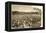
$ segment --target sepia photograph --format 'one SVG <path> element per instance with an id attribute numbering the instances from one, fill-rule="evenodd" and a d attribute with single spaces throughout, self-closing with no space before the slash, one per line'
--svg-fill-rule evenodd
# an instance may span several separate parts
<path id="1" fill-rule="evenodd" d="M 20 5 L 12 4 L 11 7 L 11 29 L 17 29 L 30 28 L 38 28 L 43 27 L 43 6 L 35 5 Z"/>
<path id="2" fill-rule="evenodd" d="M 45 4 L 43 3 L 34 3 L 22 2 L 6 2 L 5 7 L 5 30 L 8 31 L 18 31 L 31 30 L 40 30 L 45 29 Z"/>

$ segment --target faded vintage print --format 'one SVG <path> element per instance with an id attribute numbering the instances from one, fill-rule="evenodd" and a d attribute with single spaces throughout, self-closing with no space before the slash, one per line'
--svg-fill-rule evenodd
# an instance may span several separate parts
<path id="1" fill-rule="evenodd" d="M 36 28 L 43 27 L 43 6 L 33 5 L 18 5 L 12 4 L 11 7 L 11 29 L 17 29 L 30 28 Z"/>

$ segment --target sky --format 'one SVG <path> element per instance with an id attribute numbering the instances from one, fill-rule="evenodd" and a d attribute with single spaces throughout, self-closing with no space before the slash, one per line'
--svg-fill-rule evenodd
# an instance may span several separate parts
<path id="1" fill-rule="evenodd" d="M 34 8 L 38 8 L 42 10 L 43 10 L 43 6 L 39 6 L 29 5 L 11 5 L 11 11 L 15 11 L 24 12 L 32 12 L 39 11 L 37 10 L 34 11 L 33 7 Z"/>

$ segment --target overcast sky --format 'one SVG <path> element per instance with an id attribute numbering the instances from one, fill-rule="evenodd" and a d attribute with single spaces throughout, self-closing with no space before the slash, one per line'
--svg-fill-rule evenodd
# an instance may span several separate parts
<path id="1" fill-rule="evenodd" d="M 38 8 L 42 10 L 43 10 L 43 7 L 42 6 L 38 6 L 28 5 L 11 5 L 11 11 L 15 11 L 24 12 L 33 12 L 38 11 L 33 9 L 34 8 Z"/>

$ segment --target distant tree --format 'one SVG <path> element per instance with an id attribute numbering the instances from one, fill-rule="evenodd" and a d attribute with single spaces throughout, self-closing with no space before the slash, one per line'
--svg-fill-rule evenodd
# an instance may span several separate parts
<path id="1" fill-rule="evenodd" d="M 38 10 L 40 12 L 38 12 L 41 16 L 41 9 L 37 8 L 33 8 L 34 10 Z"/>

